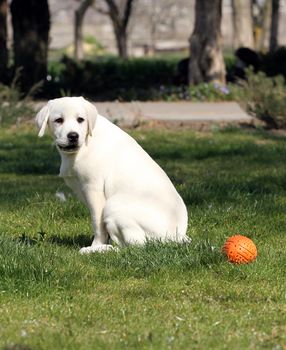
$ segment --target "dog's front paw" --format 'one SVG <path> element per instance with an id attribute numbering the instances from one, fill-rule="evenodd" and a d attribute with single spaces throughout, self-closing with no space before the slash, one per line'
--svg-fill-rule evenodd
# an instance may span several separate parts
<path id="1" fill-rule="evenodd" d="M 110 250 L 116 251 L 118 250 L 117 248 L 112 246 L 113 245 L 105 244 L 100 244 L 102 245 L 97 245 L 86 247 L 81 248 L 79 251 L 80 254 L 89 254 L 97 252 L 102 253 L 103 253 Z"/>

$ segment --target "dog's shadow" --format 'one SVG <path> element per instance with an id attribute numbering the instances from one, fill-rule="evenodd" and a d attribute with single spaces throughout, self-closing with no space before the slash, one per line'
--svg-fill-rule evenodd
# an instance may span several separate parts
<path id="1" fill-rule="evenodd" d="M 27 245 L 36 245 L 44 242 L 61 246 L 79 248 L 90 245 L 92 241 L 92 236 L 90 236 L 82 234 L 75 236 L 72 237 L 68 236 L 62 236 L 53 235 L 48 237 L 44 234 L 41 231 L 37 236 L 31 237 L 28 236 L 24 234 L 17 238 L 17 241 Z"/>
<path id="2" fill-rule="evenodd" d="M 91 244 L 92 240 L 92 236 L 82 234 L 74 237 L 71 237 L 67 236 L 61 237 L 54 235 L 48 238 L 48 242 L 54 244 L 62 246 L 71 247 L 82 248 L 80 247 L 88 246 Z"/>

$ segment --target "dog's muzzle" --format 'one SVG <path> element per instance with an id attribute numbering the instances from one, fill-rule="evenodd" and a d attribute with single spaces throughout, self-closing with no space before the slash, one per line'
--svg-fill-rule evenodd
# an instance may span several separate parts
<path id="1" fill-rule="evenodd" d="M 78 149 L 78 145 L 79 135 L 77 132 L 71 132 L 67 134 L 68 144 L 66 145 L 62 145 L 58 144 L 59 149 L 66 152 L 73 152 L 77 150 Z"/>

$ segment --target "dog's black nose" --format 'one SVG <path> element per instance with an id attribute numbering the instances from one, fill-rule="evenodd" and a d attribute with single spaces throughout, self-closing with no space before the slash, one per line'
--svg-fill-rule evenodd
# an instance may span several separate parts
<path id="1" fill-rule="evenodd" d="M 70 142 L 75 143 L 78 141 L 79 135 L 77 132 L 71 132 L 67 134 L 67 137 Z"/>

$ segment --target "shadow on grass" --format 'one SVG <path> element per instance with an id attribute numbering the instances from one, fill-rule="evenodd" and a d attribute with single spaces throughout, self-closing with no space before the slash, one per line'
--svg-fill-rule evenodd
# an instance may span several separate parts
<path id="1" fill-rule="evenodd" d="M 283 174 L 254 176 L 256 178 L 247 177 L 240 179 L 230 179 L 226 177 L 225 179 L 210 178 L 206 178 L 202 181 L 191 184 L 189 190 L 187 187 L 182 193 L 183 199 L 187 205 L 200 205 L 208 203 L 238 203 L 245 199 L 250 200 L 260 200 L 268 196 L 269 200 L 272 196 L 273 198 L 278 194 L 286 193 L 286 175 L 284 172 Z M 275 210 L 275 206 L 272 202 L 273 210 Z"/>
<path id="2" fill-rule="evenodd" d="M 59 201 L 54 194 L 65 186 L 62 180 L 56 176 L 20 175 L 9 174 L 2 176 L 0 175 L 0 207 L 2 211 L 7 213 L 28 208 L 36 215 L 39 209 L 53 204 L 59 205 Z M 63 206 L 60 207 L 64 210 Z"/>
<path id="3" fill-rule="evenodd" d="M 158 268 L 167 268 L 184 267 L 206 266 L 214 264 L 218 264 L 225 260 L 219 247 L 215 247 L 208 239 L 201 239 L 188 243 L 164 242 L 157 240 L 152 240 L 148 241 L 142 246 L 135 245 L 121 248 L 117 251 L 113 251 L 102 254 L 96 253 L 85 256 L 93 265 L 96 261 L 97 266 L 102 264 L 105 266 L 107 262 L 115 268 L 131 269 L 133 276 L 136 271 L 141 275 L 141 272 L 154 271 Z M 24 234 L 18 238 L 4 237 L 0 239 L 20 244 L 22 248 L 45 244 L 61 246 L 77 250 L 81 247 L 90 245 L 92 241 L 91 237 L 83 234 L 73 237 L 64 236 L 64 237 L 55 236 L 47 237 L 44 232 L 39 232 L 37 236 L 31 237 Z"/>
<path id="4" fill-rule="evenodd" d="M 16 241 L 28 246 L 44 243 L 48 243 L 55 244 L 61 246 L 79 248 L 90 245 L 92 241 L 92 236 L 81 234 L 73 237 L 67 236 L 61 237 L 63 236 L 58 236 L 54 235 L 49 237 L 46 237 L 46 233 L 44 232 L 40 232 L 35 236 L 31 237 L 26 235 L 27 234 L 23 234 L 19 237 L 15 238 Z"/>
<path id="5" fill-rule="evenodd" d="M 255 142 L 247 140 L 237 140 L 237 142 L 232 141 L 231 136 L 229 140 L 225 137 L 216 139 L 216 136 L 212 139 L 188 139 L 169 142 L 165 140 L 158 139 L 157 144 L 143 143 L 142 145 L 151 156 L 158 161 L 196 161 L 219 160 L 223 164 L 226 162 L 235 162 L 235 160 L 244 158 L 246 162 L 254 162 L 259 165 L 267 163 L 268 164 L 275 164 L 275 163 L 285 159 L 285 150 L 286 138 L 277 143 L 275 138 L 275 144 L 256 144 Z"/>
<path id="6" fill-rule="evenodd" d="M 36 134 L 35 136 L 30 133 L 25 134 L 5 135 L 1 137 L 0 150 L 0 173 L 5 174 L 17 174 L 21 175 L 26 174 L 58 174 L 59 170 L 60 158 L 58 152 L 52 144 L 51 139 L 45 138 L 41 140 L 37 139 Z"/>
<path id="7" fill-rule="evenodd" d="M 240 201 L 246 196 L 252 196 L 258 199 L 262 196 L 286 190 L 286 178 L 280 165 L 285 163 L 286 145 L 286 137 L 275 137 L 260 131 L 250 133 L 239 130 L 230 130 L 207 135 L 201 138 L 190 132 L 183 132 L 178 138 L 178 133 L 166 132 L 146 132 L 143 139 L 140 143 L 153 158 L 161 164 L 175 184 L 180 183 L 184 185 L 180 191 L 187 204 L 199 205 L 210 201 L 218 203 Z M 42 195 L 45 192 L 55 192 L 59 182 L 46 179 L 48 174 L 53 176 L 58 174 L 60 159 L 55 147 L 51 147 L 51 139 L 47 137 L 41 140 L 31 133 L 20 134 L 16 136 L 9 134 L 5 134 L 0 145 L 0 174 L 9 174 L 1 179 L 2 187 L 0 202 L 11 202 L 15 205 L 37 191 Z M 31 177 L 23 179 L 16 175 L 31 175 Z M 11 173 L 15 175 L 14 179 L 10 178 Z M 264 144 L 261 140 L 271 141 Z M 5 196 L 6 192 L 10 194 Z"/>
<path id="8" fill-rule="evenodd" d="M 54 244 L 56 244 L 62 246 L 79 248 L 87 246 L 91 246 L 90 245 L 92 242 L 93 237 L 91 236 L 81 234 L 74 237 L 64 236 L 65 237 L 53 236 L 49 237 L 48 242 Z"/>
<path id="9" fill-rule="evenodd" d="M 157 135 L 153 133 L 140 143 L 151 156 L 158 161 L 164 161 L 183 160 L 187 161 L 198 160 L 207 160 L 213 158 L 220 159 L 221 162 L 235 161 L 236 157 L 244 157 L 246 162 L 273 163 L 281 161 L 285 161 L 285 155 L 279 151 L 285 150 L 286 137 L 275 137 L 258 131 L 252 133 L 254 139 L 250 141 L 248 140 L 239 140 L 238 136 L 243 133 L 239 130 L 233 133 L 231 130 L 211 135 L 211 136 L 203 138 L 196 138 L 193 133 L 184 132 L 180 138 L 173 133 L 165 133 Z M 31 133 L 25 133 L 14 135 L 9 134 L 2 137 L 0 147 L 0 173 L 33 174 L 58 174 L 60 162 L 60 158 L 56 149 L 52 144 L 52 140 L 49 136 L 39 139 Z M 255 137 L 266 140 L 275 141 L 274 145 L 255 144 Z M 233 134 L 237 137 L 237 142 L 233 142 Z"/>

